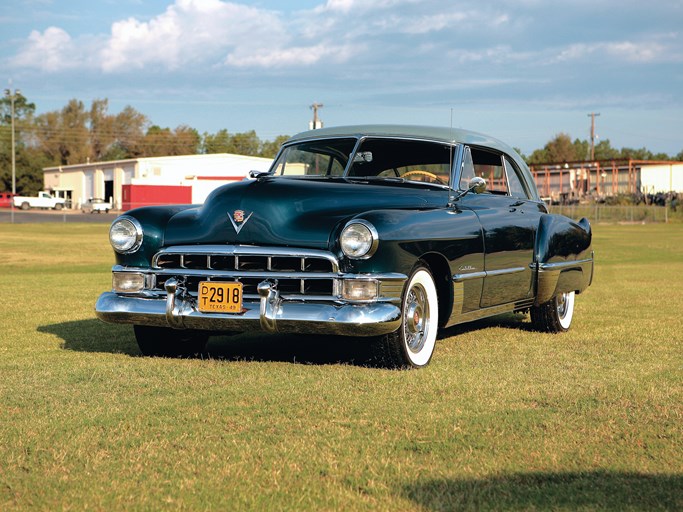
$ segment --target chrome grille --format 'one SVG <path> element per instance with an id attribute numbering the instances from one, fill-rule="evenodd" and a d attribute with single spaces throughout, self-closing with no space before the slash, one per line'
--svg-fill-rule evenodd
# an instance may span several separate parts
<path id="1" fill-rule="evenodd" d="M 152 267 L 156 277 L 155 289 L 163 290 L 165 281 L 172 277 L 181 279 L 190 293 L 196 293 L 199 282 L 208 280 L 221 281 L 237 281 L 243 284 L 243 292 L 246 297 L 257 297 L 256 285 L 265 279 L 277 279 L 279 291 L 283 296 L 336 299 L 339 293 L 339 266 L 335 257 L 329 252 L 317 250 L 291 249 L 245 246 L 177 246 L 164 249 L 155 255 L 152 262 Z"/>

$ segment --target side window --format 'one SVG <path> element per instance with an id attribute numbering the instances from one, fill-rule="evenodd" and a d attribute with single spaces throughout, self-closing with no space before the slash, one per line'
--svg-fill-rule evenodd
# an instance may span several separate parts
<path id="1" fill-rule="evenodd" d="M 509 186 L 510 195 L 517 198 L 528 199 L 528 194 L 519 175 L 519 170 L 506 155 L 504 159 L 505 165 Z"/>
<path id="2" fill-rule="evenodd" d="M 465 147 L 464 158 L 463 157 L 462 170 L 459 185 L 459 190 L 467 190 L 470 180 L 475 177 L 474 167 L 471 152 L 469 147 Z"/>
<path id="3" fill-rule="evenodd" d="M 507 195 L 509 191 L 502 157 L 499 154 L 476 148 L 471 148 L 471 152 L 475 175 L 484 178 L 487 183 L 487 191 L 494 194 Z"/>

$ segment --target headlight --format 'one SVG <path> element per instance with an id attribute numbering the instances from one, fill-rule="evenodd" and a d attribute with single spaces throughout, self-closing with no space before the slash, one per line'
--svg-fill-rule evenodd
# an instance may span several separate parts
<path id="1" fill-rule="evenodd" d="M 122 216 L 115 220 L 110 227 L 109 236 L 111 245 L 115 251 L 124 254 L 134 252 L 141 246 L 143 238 L 143 232 L 140 223 L 132 217 Z"/>
<path id="2" fill-rule="evenodd" d="M 340 245 L 343 252 L 347 257 L 355 259 L 365 259 L 371 257 L 376 250 L 379 242 L 378 234 L 373 225 L 366 221 L 362 220 L 352 220 L 344 228 L 340 236 Z"/>

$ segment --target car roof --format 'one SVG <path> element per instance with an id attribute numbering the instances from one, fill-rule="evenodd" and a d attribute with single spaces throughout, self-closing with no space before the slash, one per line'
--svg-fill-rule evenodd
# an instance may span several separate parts
<path id="1" fill-rule="evenodd" d="M 375 124 L 369 125 L 355 125 L 324 128 L 302 132 L 291 137 L 288 142 L 292 142 L 311 139 L 334 137 L 351 137 L 374 136 L 413 138 L 429 140 L 447 143 L 460 143 L 477 146 L 482 146 L 497 149 L 502 152 L 517 154 L 512 148 L 499 140 L 484 134 L 457 128 L 426 126 Z"/>
<path id="2" fill-rule="evenodd" d="M 516 163 L 529 176 L 527 181 L 531 179 L 528 167 L 517 151 L 503 142 L 493 137 L 473 131 L 457 128 L 410 125 L 376 124 L 368 124 L 366 125 L 353 125 L 333 127 L 311 130 L 299 133 L 290 138 L 285 145 L 302 141 L 328 138 L 345 137 L 357 138 L 370 136 L 420 139 L 451 144 L 463 144 L 493 149 L 510 156 Z M 537 192 L 534 186 L 534 195 L 537 196 Z"/>

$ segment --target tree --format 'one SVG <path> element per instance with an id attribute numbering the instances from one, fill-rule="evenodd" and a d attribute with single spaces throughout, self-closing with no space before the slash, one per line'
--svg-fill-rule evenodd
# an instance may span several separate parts
<path id="1" fill-rule="evenodd" d="M 201 143 L 201 138 L 199 134 L 195 129 L 185 125 L 181 125 L 174 130 L 175 142 L 172 155 L 181 155 L 198 154 Z"/>
<path id="2" fill-rule="evenodd" d="M 204 133 L 202 144 L 202 152 L 206 154 L 225 153 L 229 152 L 231 142 L 230 141 L 230 136 L 227 129 L 221 129 L 215 134 Z"/>
<path id="3" fill-rule="evenodd" d="M 123 110 L 114 117 L 112 123 L 112 128 L 116 139 L 109 147 L 103 156 L 102 160 L 114 160 L 138 157 L 141 153 L 141 144 L 144 137 L 144 130 L 148 123 L 147 117 L 140 113 L 130 106 L 126 106 Z"/>
<path id="4" fill-rule="evenodd" d="M 594 156 L 596 160 L 608 160 L 615 159 L 619 158 L 620 154 L 619 150 L 612 148 L 609 139 L 604 139 L 599 142 L 594 148 Z"/>
<path id="5" fill-rule="evenodd" d="M 36 182 L 42 187 L 42 169 L 34 158 L 30 145 L 32 137 L 33 116 L 36 108 L 34 103 L 31 103 L 19 92 L 14 100 L 15 141 L 16 189 L 18 193 L 30 193 L 37 192 L 40 188 L 35 187 Z M 12 186 L 12 146 L 11 141 L 12 107 L 10 98 L 3 96 L 0 100 L 0 191 L 12 191 Z"/>
<path id="6" fill-rule="evenodd" d="M 576 149 L 575 145 L 573 144 L 569 135 L 565 133 L 561 133 L 556 135 L 553 139 L 546 144 L 543 149 L 534 151 L 529 158 L 529 163 L 534 164 L 552 162 L 567 162 L 577 160 Z"/>
<path id="7" fill-rule="evenodd" d="M 200 146 L 201 138 L 196 130 L 187 126 L 179 126 L 173 131 L 169 128 L 162 128 L 155 125 L 149 128 L 141 143 L 142 147 L 139 156 L 143 157 L 160 156 L 174 156 L 192 154 L 197 154 Z"/>
<path id="8" fill-rule="evenodd" d="M 230 137 L 230 143 L 228 147 L 228 152 L 234 154 L 252 156 L 257 156 L 259 153 L 261 142 L 254 130 L 236 134 Z"/>
<path id="9" fill-rule="evenodd" d="M 278 152 L 280 148 L 285 141 L 289 139 L 289 136 L 285 135 L 280 135 L 273 141 L 267 141 L 263 142 L 260 153 L 260 156 L 268 158 L 274 158 Z"/>
<path id="10" fill-rule="evenodd" d="M 90 155 L 90 135 L 87 125 L 89 114 L 85 109 L 84 104 L 73 98 L 61 111 L 54 111 L 38 116 L 36 120 L 35 132 L 38 145 L 44 151 L 52 165 L 67 165 L 87 162 Z"/>

